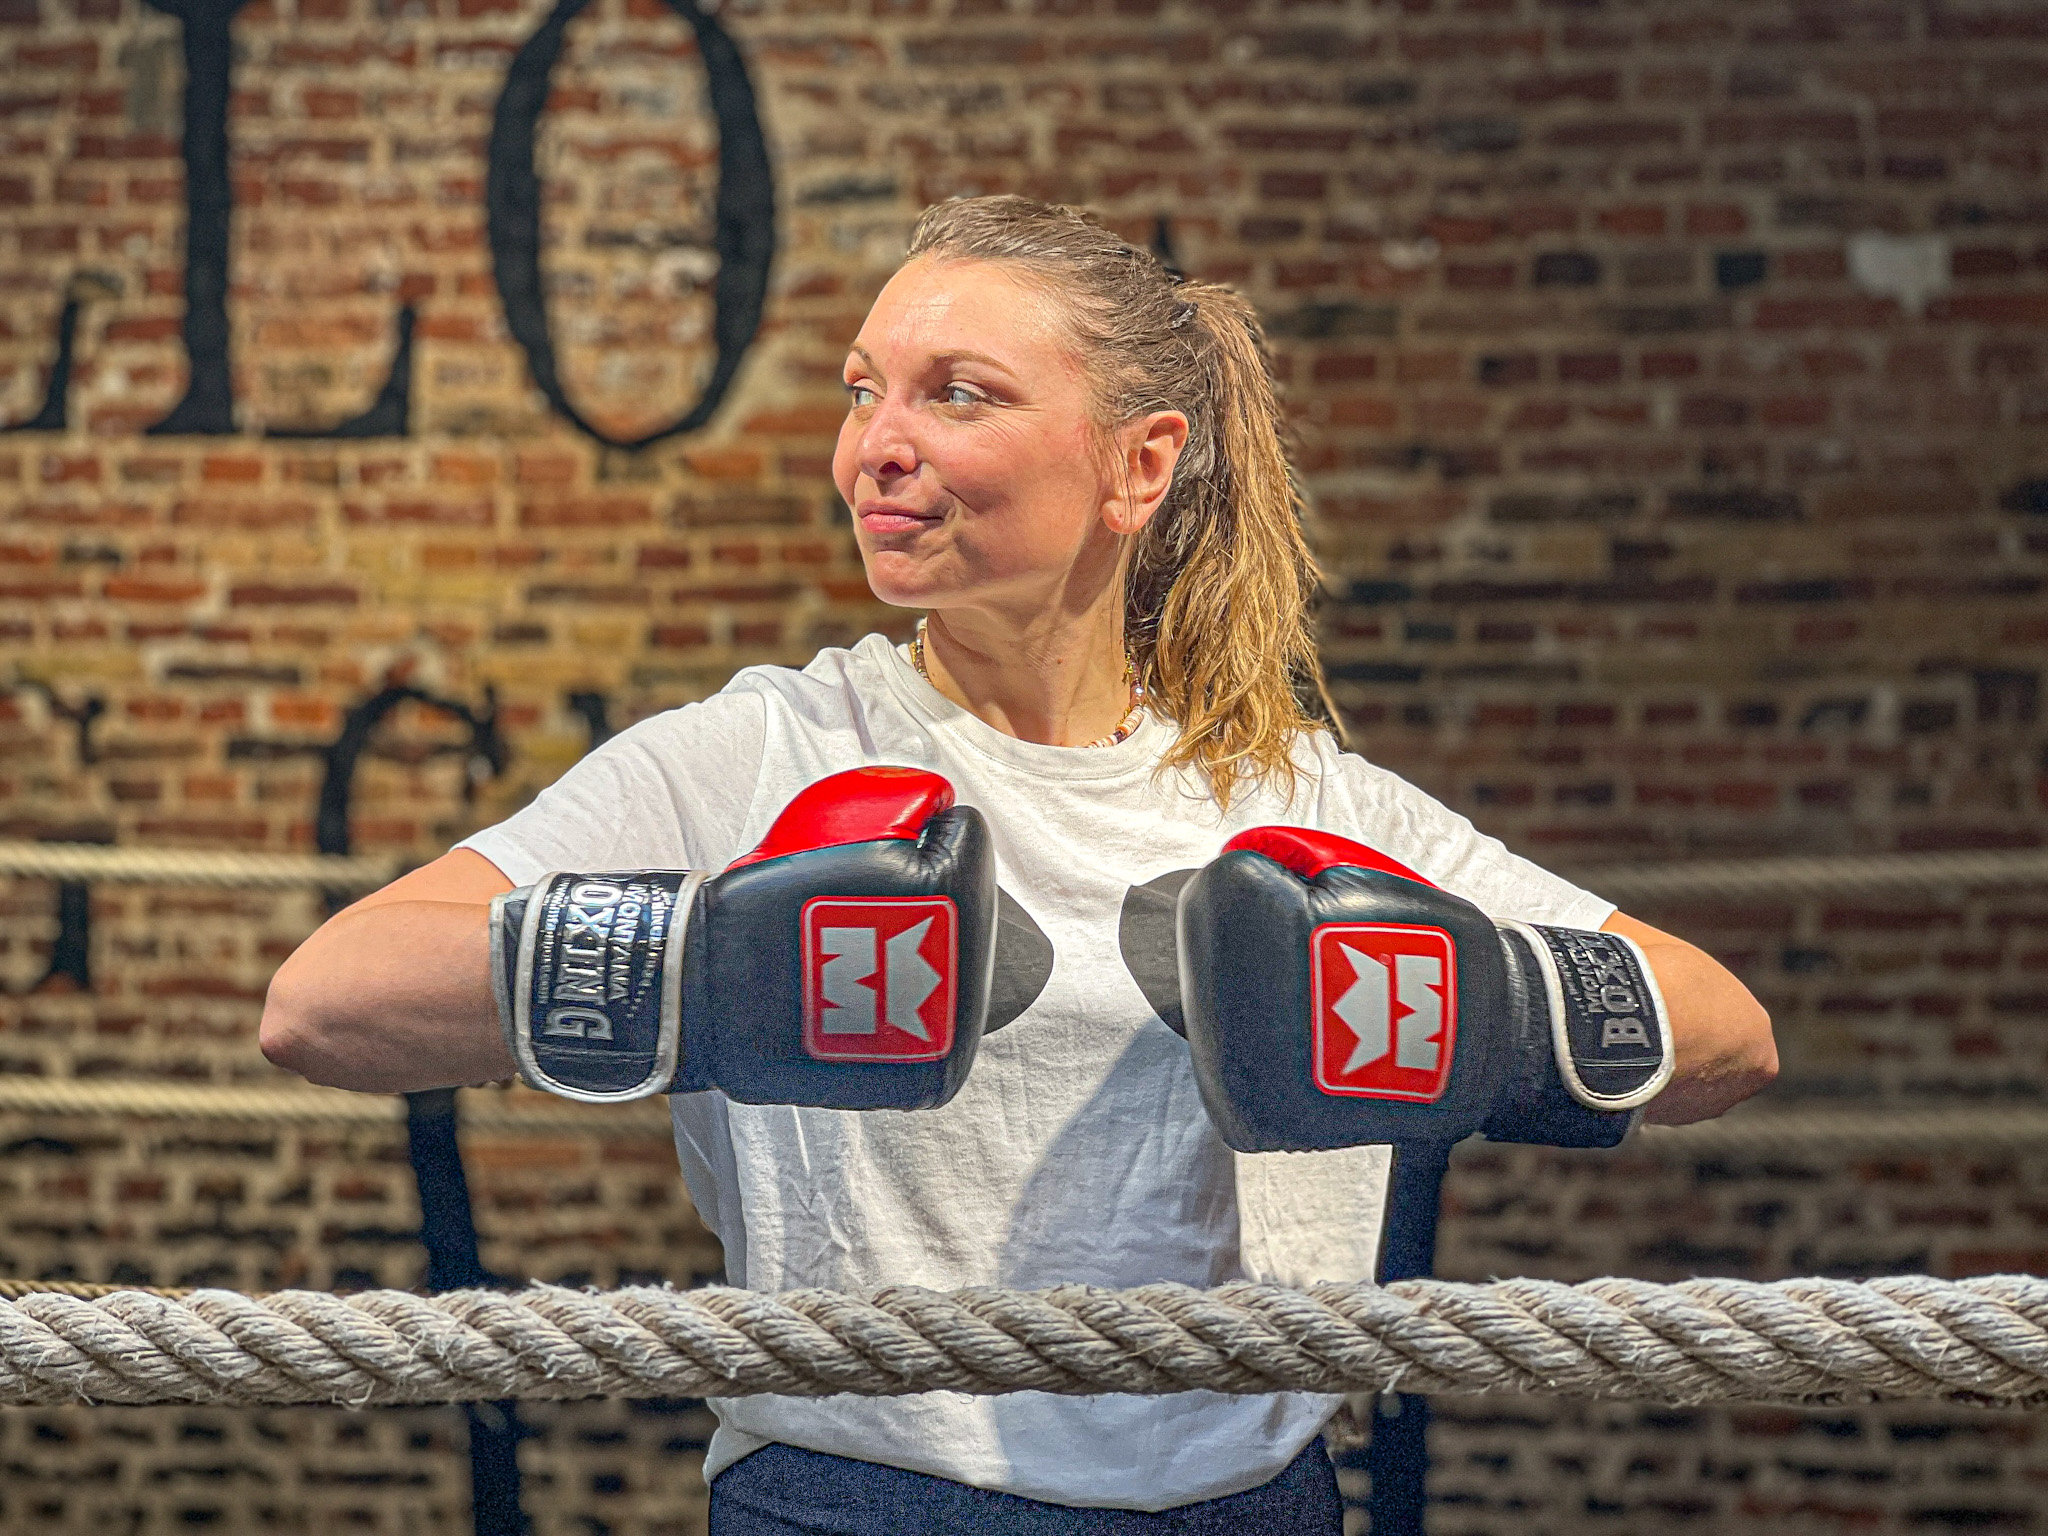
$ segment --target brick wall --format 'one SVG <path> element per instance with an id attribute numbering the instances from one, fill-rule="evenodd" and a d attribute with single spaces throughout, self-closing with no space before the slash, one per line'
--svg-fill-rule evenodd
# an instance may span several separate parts
<path id="1" fill-rule="evenodd" d="M 547 13 L 532 0 L 251 0 L 233 20 L 231 317 L 237 433 L 147 436 L 184 388 L 180 23 L 133 0 L 0 0 L 0 424 L 38 417 L 67 298 L 77 305 L 66 427 L 0 435 L 0 834 L 250 847 L 310 847 L 324 752 L 349 709 L 392 680 L 495 715 L 510 757 L 489 775 L 448 713 L 405 705 L 380 730 L 355 779 L 355 846 L 425 855 L 520 803 L 585 749 L 592 694 L 613 726 L 711 692 L 739 664 L 788 661 L 902 619 L 871 602 L 827 475 L 841 349 L 927 200 L 1008 188 L 1082 201 L 1260 303 L 1288 387 L 1330 582 L 1325 654 L 1360 748 L 1556 864 L 1712 851 L 2037 845 L 2042 833 L 2048 381 L 2048 25 L 2038 4 L 1631 0 L 1176 4 L 1145 0 L 729 0 L 716 14 L 746 55 L 775 169 L 779 246 L 762 330 L 710 425 L 637 454 L 601 448 L 549 411 L 508 331 L 485 244 L 485 141 L 507 64 Z M 1442 1405 L 1436 1530 L 2036 1527 L 2042 1472 L 2027 1420 L 1950 1411 L 1786 1416 L 1487 1403 Z M 1452 1181 L 1444 1273 L 1970 1272 L 2048 1260 L 2031 1163 L 1962 1157 L 1662 1163 L 1476 1151 Z M 554 340 L 567 393 L 609 435 L 629 438 L 687 409 L 710 363 L 716 142 L 691 29 L 654 0 L 593 0 L 569 32 L 538 139 Z M 415 1213 L 397 1137 L 33 1119 L 0 1126 L 0 1270 L 168 1281 L 412 1283 Z M 1790 1093 L 1913 1102 L 2041 1095 L 2042 918 L 2034 895 L 1649 913 L 1736 960 L 1782 1020 Z M 171 1528 L 460 1529 L 459 1417 L 149 1412 L 0 1413 L 1 1518 Z M 302 897 L 96 890 L 93 990 L 0 998 L 0 1071 L 230 1081 L 264 1077 L 249 1036 L 266 972 L 319 916 Z M 659 1147 L 471 1142 L 487 1261 L 511 1274 L 688 1279 L 716 1268 Z M 543 1530 L 687 1530 L 701 1413 L 585 1405 L 535 1412 L 528 1497 Z M 0 973 L 17 993 L 43 973 L 55 931 L 48 886 L 0 887 Z M 390 372 L 403 305 L 417 313 L 404 436 L 287 440 L 363 412 Z"/>

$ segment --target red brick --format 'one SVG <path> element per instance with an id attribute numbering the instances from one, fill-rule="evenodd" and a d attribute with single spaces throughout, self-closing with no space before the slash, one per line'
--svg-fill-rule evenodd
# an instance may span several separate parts
<path id="1" fill-rule="evenodd" d="M 1956 295 L 1929 301 L 1925 317 L 1931 322 L 2035 327 L 2048 325 L 2048 292 Z"/>
<path id="2" fill-rule="evenodd" d="M 263 480 L 265 464 L 262 458 L 252 455 L 210 455 L 203 461 L 201 475 L 203 481 L 214 484 L 255 484 Z"/>
<path id="3" fill-rule="evenodd" d="M 610 494 L 601 496 L 565 497 L 543 501 L 531 500 L 522 503 L 518 512 L 521 526 L 531 528 L 608 528 L 638 526 L 653 521 L 652 503 L 646 496 Z"/>
<path id="4" fill-rule="evenodd" d="M 1650 204 L 1638 204 L 1614 207 L 1600 211 L 1597 216 L 1598 226 L 1609 233 L 1625 237 L 1655 237 L 1664 234 L 1667 224 L 1667 212 L 1662 206 Z"/>
<path id="5" fill-rule="evenodd" d="M 1754 324 L 1761 329 L 1803 329 L 1826 328 L 1849 330 L 1880 327 L 1899 316 L 1898 304 L 1892 299 L 1857 296 L 1825 299 L 1761 299 L 1756 302 Z"/>
<path id="6" fill-rule="evenodd" d="M 125 576 L 109 576 L 103 584 L 102 595 L 111 601 L 157 603 L 172 603 L 187 602 L 202 596 L 207 589 L 205 581 L 193 579 L 183 580 L 149 579 Z"/>
<path id="7" fill-rule="evenodd" d="M 1748 230 L 1748 218 L 1745 209 L 1737 204 L 1694 204 L 1687 207 L 1685 218 L 1685 231 L 1689 236 L 1704 237 L 1731 237 L 1743 235 Z"/>
<path id="8" fill-rule="evenodd" d="M 354 606 L 359 600 L 359 595 L 354 587 L 335 582 L 294 582 L 241 582 L 230 587 L 228 595 L 230 606 L 323 605 Z"/>
<path id="9" fill-rule="evenodd" d="M 1853 143 L 1858 135 L 1857 117 L 1844 111 L 1803 110 L 1742 114 L 1717 114 L 1707 117 L 1704 128 L 1705 142 L 1710 147 L 1756 144 L 1817 143 Z"/>

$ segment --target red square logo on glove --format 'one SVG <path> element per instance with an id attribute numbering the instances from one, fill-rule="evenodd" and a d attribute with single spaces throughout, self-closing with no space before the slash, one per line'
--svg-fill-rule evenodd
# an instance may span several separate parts
<path id="1" fill-rule="evenodd" d="M 1313 1071 L 1315 1085 L 1325 1093 L 1424 1103 L 1437 1101 L 1448 1084 L 1456 1033 L 1455 949 L 1451 936 L 1440 928 L 1416 925 L 1331 923 L 1318 927 L 1311 936 Z"/>
<path id="2" fill-rule="evenodd" d="M 810 1056 L 821 1061 L 912 1062 L 942 1059 L 952 1048 L 957 991 L 957 912 L 951 898 L 823 898 L 807 901 L 801 915 L 804 998 L 804 1048 Z"/>

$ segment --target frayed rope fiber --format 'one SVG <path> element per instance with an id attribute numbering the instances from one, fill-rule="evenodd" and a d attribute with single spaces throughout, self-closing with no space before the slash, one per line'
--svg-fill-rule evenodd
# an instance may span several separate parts
<path id="1" fill-rule="evenodd" d="M 2000 1275 L 1955 1281 L 1906 1275 L 1869 1281 L 1700 1279 L 1670 1286 L 1629 1279 L 1318 1285 L 1305 1291 L 1245 1282 L 1205 1291 L 1166 1283 L 1123 1291 L 1073 1285 L 1045 1291 L 886 1289 L 866 1298 L 832 1292 L 638 1287 L 600 1293 L 539 1285 L 513 1294 L 471 1289 L 427 1297 L 386 1289 L 355 1294 L 113 1291 L 87 1298 L 58 1289 L 0 1300 L 0 1404 L 392 1405 L 518 1398 L 894 1395 L 925 1391 L 1161 1394 L 1187 1390 L 1548 1394 L 1670 1402 L 1812 1403 L 1944 1399 L 2007 1407 L 2048 1403 L 2048 1278 Z"/>

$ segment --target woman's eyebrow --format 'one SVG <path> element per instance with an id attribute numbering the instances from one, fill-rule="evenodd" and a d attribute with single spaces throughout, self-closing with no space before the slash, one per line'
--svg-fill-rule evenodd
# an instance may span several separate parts
<path id="1" fill-rule="evenodd" d="M 976 362 L 992 368 L 1014 379 L 1016 375 L 1010 367 L 991 355 L 968 349 L 957 349 L 935 354 L 930 361 L 939 366 L 962 362 Z M 850 355 L 857 357 L 868 370 L 881 377 L 882 371 L 868 351 L 856 343 L 850 349 Z"/>
<path id="2" fill-rule="evenodd" d="M 974 362 L 983 364 L 1015 377 L 1014 371 L 998 359 L 985 353 L 969 350 L 954 350 L 934 355 L 934 361 L 939 363 Z"/>

